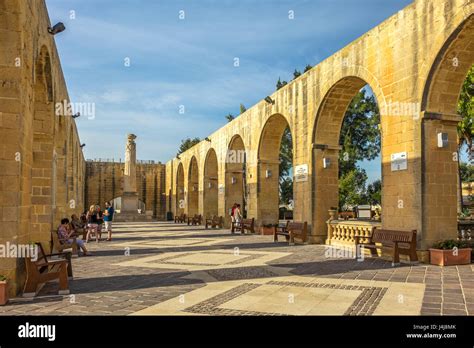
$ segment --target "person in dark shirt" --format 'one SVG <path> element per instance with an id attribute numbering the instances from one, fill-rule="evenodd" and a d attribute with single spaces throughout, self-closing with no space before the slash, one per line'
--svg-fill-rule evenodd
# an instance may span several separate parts
<path id="1" fill-rule="evenodd" d="M 103 218 L 105 225 L 105 229 L 108 233 L 108 236 L 107 241 L 111 241 L 112 239 L 112 224 L 114 212 L 114 208 L 110 205 L 110 202 L 105 202 L 106 209 L 105 209 Z"/>

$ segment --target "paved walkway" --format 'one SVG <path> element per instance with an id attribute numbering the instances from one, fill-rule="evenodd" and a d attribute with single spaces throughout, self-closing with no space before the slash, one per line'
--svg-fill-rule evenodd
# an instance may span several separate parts
<path id="1" fill-rule="evenodd" d="M 442 268 L 426 265 L 391 267 L 391 263 L 380 259 L 367 258 L 362 262 L 346 258 L 326 258 L 324 245 L 303 245 L 289 246 L 284 242 L 274 243 L 271 236 L 249 235 L 231 235 L 228 230 L 207 230 L 203 228 L 163 222 L 148 223 L 115 224 L 114 242 L 88 243 L 95 256 L 73 258 L 74 280 L 70 281 L 71 296 L 57 296 L 57 283 L 46 284 L 35 299 L 13 299 L 8 306 L 0 307 L 0 314 L 17 315 L 88 315 L 154 315 L 161 314 L 184 315 L 438 315 L 474 315 L 474 288 L 473 265 Z"/>

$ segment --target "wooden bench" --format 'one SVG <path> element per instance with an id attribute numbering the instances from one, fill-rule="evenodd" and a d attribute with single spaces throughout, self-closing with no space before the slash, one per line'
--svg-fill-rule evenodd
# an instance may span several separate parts
<path id="1" fill-rule="evenodd" d="M 232 235 L 235 231 L 239 231 L 242 233 L 240 234 L 245 234 L 245 231 L 249 231 L 251 233 L 255 233 L 255 219 L 253 218 L 251 219 L 242 219 L 241 222 L 232 222 L 231 229 L 231 231 Z"/>
<path id="2" fill-rule="evenodd" d="M 55 279 L 59 279 L 59 294 L 64 295 L 69 294 L 68 273 L 68 268 L 72 275 L 72 269 L 70 261 L 68 261 L 66 253 L 48 254 L 50 255 L 45 254 L 42 246 L 40 243 L 36 243 L 38 253 L 36 260 L 32 260 L 30 256 L 25 259 L 27 275 L 26 276 L 26 281 L 23 294 L 24 297 L 30 297 L 35 296 L 39 285 Z M 53 255 L 61 258 L 52 260 Z"/>
<path id="3" fill-rule="evenodd" d="M 222 229 L 224 224 L 224 220 L 222 216 L 221 217 L 214 215 L 213 217 L 205 219 L 205 228 L 208 229 L 209 227 L 214 228 L 218 227 L 218 228 Z"/>
<path id="4" fill-rule="evenodd" d="M 192 217 L 188 217 L 187 222 L 188 225 L 202 225 L 202 215 L 197 215 L 197 214 Z"/>
<path id="5" fill-rule="evenodd" d="M 290 221 L 285 222 L 287 223 L 282 223 L 275 227 L 274 230 L 274 242 L 277 242 L 278 240 L 278 235 L 286 236 L 285 237 L 288 242 L 289 240 L 289 235 L 287 231 Z"/>
<path id="6" fill-rule="evenodd" d="M 285 226 L 275 228 L 274 235 L 274 242 L 278 242 L 278 235 L 283 235 L 290 244 L 295 244 L 295 238 L 301 239 L 304 244 L 307 240 L 307 222 L 287 222 L 287 225 Z"/>
<path id="7" fill-rule="evenodd" d="M 368 242 L 364 243 L 360 243 L 360 240 L 368 237 L 355 235 L 356 253 L 356 258 L 360 258 L 359 252 L 361 247 L 370 249 L 372 256 L 378 256 L 377 249 L 384 247 L 391 248 L 392 250 L 393 266 L 400 264 L 399 254 L 401 254 L 409 256 L 411 262 L 418 262 L 417 252 L 416 254 L 417 230 L 407 231 L 385 230 L 375 228 L 371 237 L 368 238 Z M 376 244 L 382 244 L 380 246 Z"/>
<path id="8" fill-rule="evenodd" d="M 185 223 L 186 221 L 186 214 L 183 214 L 175 216 L 174 221 L 176 223 Z"/>

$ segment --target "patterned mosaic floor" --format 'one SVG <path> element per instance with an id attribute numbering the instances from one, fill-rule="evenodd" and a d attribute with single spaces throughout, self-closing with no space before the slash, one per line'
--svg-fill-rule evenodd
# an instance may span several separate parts
<path id="1" fill-rule="evenodd" d="M 403 286 L 397 283 L 333 280 L 320 278 L 291 276 L 284 277 L 213 283 L 199 289 L 137 312 L 133 315 L 155 315 L 159 314 L 172 315 L 231 315 L 235 316 L 244 315 L 343 315 L 383 315 L 396 313 L 406 315 L 416 315 L 420 313 L 424 290 L 424 286 L 420 284 L 411 284 Z"/>
<path id="2" fill-rule="evenodd" d="M 114 242 L 88 243 L 94 256 L 73 258 L 74 279 L 70 281 L 71 296 L 57 296 L 57 283 L 51 282 L 44 286 L 35 299 L 13 298 L 9 305 L 0 307 L 0 315 L 167 315 L 410 315 L 474 315 L 474 288 L 473 265 L 443 268 L 427 265 L 405 265 L 393 268 L 390 262 L 379 259 L 367 258 L 362 262 L 341 258 L 326 258 L 324 245 L 303 245 L 289 246 L 284 242 L 274 243 L 271 236 L 249 235 L 231 235 L 228 230 L 206 230 L 200 226 L 160 222 L 156 223 L 115 224 Z"/>

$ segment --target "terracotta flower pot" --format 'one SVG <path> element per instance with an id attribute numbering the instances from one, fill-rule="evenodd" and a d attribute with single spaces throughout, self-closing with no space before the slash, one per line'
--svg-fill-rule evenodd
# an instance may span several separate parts
<path id="1" fill-rule="evenodd" d="M 273 235 L 274 233 L 274 231 L 275 227 L 266 227 L 262 226 L 260 229 L 261 235 Z"/>
<path id="2" fill-rule="evenodd" d="M 471 264 L 471 248 L 457 249 L 457 256 L 453 250 L 430 249 L 430 263 L 433 265 L 443 266 L 458 265 Z"/>
<path id="3" fill-rule="evenodd" d="M 7 304 L 9 299 L 8 285 L 8 281 L 0 281 L 0 305 L 2 305 L 2 306 Z"/>

